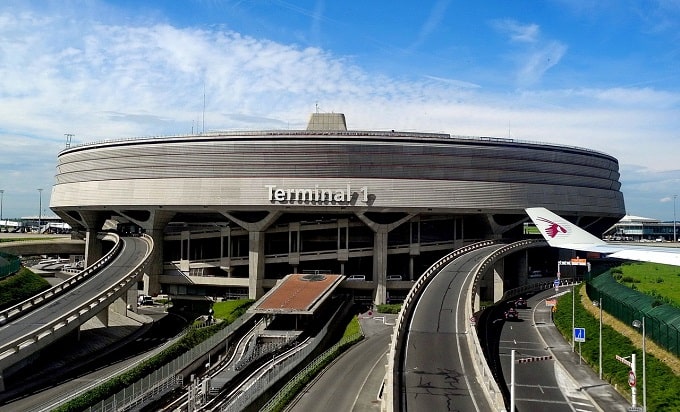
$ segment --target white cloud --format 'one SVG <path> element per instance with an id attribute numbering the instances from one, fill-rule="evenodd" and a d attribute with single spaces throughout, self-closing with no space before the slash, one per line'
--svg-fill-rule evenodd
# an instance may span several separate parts
<path id="1" fill-rule="evenodd" d="M 538 41 L 540 34 L 540 27 L 536 24 L 522 24 L 516 21 L 510 19 L 496 20 L 491 23 L 498 30 L 507 34 L 512 41 L 522 43 L 534 43 Z"/>
<path id="2" fill-rule="evenodd" d="M 64 145 L 64 133 L 75 133 L 74 143 L 110 138 L 190 132 L 205 126 L 206 130 L 232 129 L 303 128 L 316 103 L 325 111 L 345 112 L 349 128 L 446 132 L 460 135 L 497 136 L 585 147 L 609 153 L 621 161 L 624 186 L 636 190 L 635 176 L 641 175 L 659 177 L 664 171 L 677 170 L 677 155 L 680 151 L 678 105 L 680 94 L 651 88 L 592 88 L 492 93 L 479 84 L 429 75 L 417 80 L 391 78 L 366 71 L 347 60 L 317 48 L 304 48 L 262 40 L 219 29 L 182 29 L 165 24 L 137 25 L 113 25 L 91 20 L 79 20 L 77 30 L 71 25 L 74 16 L 0 13 L 0 69 L 0 131 L 4 146 L 0 156 L 0 188 L 6 189 L 5 206 L 20 209 L 19 193 L 31 210 L 36 188 L 52 186 L 57 153 Z M 518 72 L 522 82 L 534 84 L 565 55 L 566 45 L 541 39 L 537 25 L 508 24 L 512 39 L 527 46 L 518 54 L 526 57 Z M 642 165 L 644 171 L 627 166 Z M 204 86 L 206 109 L 203 114 Z M 667 186 L 673 181 L 663 178 Z"/>

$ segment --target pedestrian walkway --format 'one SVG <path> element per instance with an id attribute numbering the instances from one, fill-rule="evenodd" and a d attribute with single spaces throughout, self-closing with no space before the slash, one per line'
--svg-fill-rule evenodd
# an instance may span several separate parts
<path id="1" fill-rule="evenodd" d="M 152 318 L 148 318 L 148 323 L 143 323 L 114 312 L 109 312 L 109 326 L 105 327 L 93 322 L 83 324 L 79 333 L 78 342 L 74 343 L 68 337 L 45 349 L 45 353 L 34 363 L 13 374 L 10 381 L 12 387 L 8 386 L 6 391 L 0 394 L 0 400 L 12 399 L 18 395 L 49 385 L 53 385 L 55 381 L 76 369 L 92 362 L 142 335 L 151 325 Z M 52 356 L 51 353 L 58 353 L 58 356 Z"/>
<path id="2" fill-rule="evenodd" d="M 585 394 L 601 411 L 612 412 L 626 412 L 631 405 L 615 388 L 606 381 L 602 380 L 598 376 L 586 362 L 581 360 L 579 355 L 565 339 L 552 323 L 535 325 L 547 348 L 552 355 L 556 362 L 556 371 L 563 376 L 562 382 L 567 390 L 566 396 L 572 398 L 579 398 Z M 541 310 L 551 310 L 546 307 Z"/>

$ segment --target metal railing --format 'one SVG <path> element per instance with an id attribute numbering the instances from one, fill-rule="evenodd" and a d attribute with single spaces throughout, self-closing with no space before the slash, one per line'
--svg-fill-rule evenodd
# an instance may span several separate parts
<path id="1" fill-rule="evenodd" d="M 222 329 L 201 343 L 162 366 L 110 397 L 88 408 L 87 411 L 95 411 L 110 412 L 127 410 L 142 403 L 151 396 L 154 388 L 180 375 L 182 371 L 202 358 L 215 347 L 224 344 L 226 353 L 226 343 L 231 335 L 245 323 L 252 319 L 253 314 L 244 314 L 231 324 Z"/>
<path id="2" fill-rule="evenodd" d="M 306 382 L 309 374 L 321 368 L 330 358 L 334 357 L 339 350 L 345 345 L 355 341 L 362 337 L 363 333 L 359 333 L 345 337 L 324 352 L 309 363 L 281 388 L 265 405 L 260 408 L 260 412 L 271 412 L 287 397 L 292 393 L 297 386 Z"/>
<path id="3" fill-rule="evenodd" d="M 0 326 L 34 309 L 38 306 L 46 303 L 50 300 L 69 290 L 94 274 L 107 265 L 110 260 L 116 256 L 120 250 L 121 245 L 120 238 L 117 234 L 107 234 L 104 239 L 113 239 L 115 243 L 114 247 L 105 255 L 92 265 L 79 272 L 79 273 L 47 290 L 35 295 L 28 299 L 0 312 Z M 1 354 L 3 349 L 0 349 Z"/>
<path id="4" fill-rule="evenodd" d="M 341 306 L 336 311 L 320 332 L 314 337 L 299 346 L 292 349 L 261 368 L 259 376 L 246 384 L 248 386 L 243 388 L 226 404 L 219 408 L 220 412 L 243 410 L 283 377 L 297 367 L 318 348 L 318 346 L 326 335 L 329 327 L 342 312 L 343 306 Z"/>
<path id="5" fill-rule="evenodd" d="M 387 404 L 387 410 L 393 410 L 395 401 L 399 406 L 400 398 L 401 374 L 399 370 L 395 370 L 395 363 L 400 363 L 400 360 L 395 358 L 400 357 L 402 336 L 406 331 L 407 327 L 407 323 L 412 313 L 414 304 L 416 303 L 423 289 L 431 279 L 453 260 L 465 254 L 478 249 L 494 245 L 496 241 L 490 240 L 486 240 L 459 248 L 448 254 L 427 269 L 410 290 L 400 310 L 396 320 L 388 354 L 388 360 L 384 399 Z"/>

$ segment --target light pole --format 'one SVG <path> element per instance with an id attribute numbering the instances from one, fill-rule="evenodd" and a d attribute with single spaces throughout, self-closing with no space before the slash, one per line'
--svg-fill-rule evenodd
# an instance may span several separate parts
<path id="1" fill-rule="evenodd" d="M 595 306 L 599 308 L 599 379 L 602 380 L 602 326 L 603 322 L 602 317 L 602 300 L 601 295 L 598 300 L 592 302 Z"/>
<path id="2" fill-rule="evenodd" d="M 645 318 L 643 315 L 641 323 L 639 320 L 633 320 L 632 325 L 636 328 L 641 328 L 642 332 L 642 340 L 643 362 L 643 411 L 647 412 L 646 391 L 646 347 L 645 324 Z"/>
<path id="3" fill-rule="evenodd" d="M 674 195 L 673 196 L 673 207 L 674 211 L 673 218 L 673 238 L 674 242 L 677 242 L 676 223 L 676 204 L 677 194 L 676 194 Z"/>
<path id="4" fill-rule="evenodd" d="M 42 202 L 42 193 L 43 189 L 41 188 L 36 189 L 39 191 L 39 211 L 38 218 L 39 216 L 38 225 L 38 233 L 40 233 L 41 224 Z"/>
<path id="5" fill-rule="evenodd" d="M 576 300 L 575 291 L 575 285 L 572 285 L 572 333 L 571 331 L 572 337 L 572 352 L 576 351 L 575 350 L 575 338 L 574 334 L 575 324 L 575 298 Z"/>
<path id="6" fill-rule="evenodd" d="M 0 221 L 4 220 L 3 219 L 3 206 L 4 190 L 0 190 Z"/>

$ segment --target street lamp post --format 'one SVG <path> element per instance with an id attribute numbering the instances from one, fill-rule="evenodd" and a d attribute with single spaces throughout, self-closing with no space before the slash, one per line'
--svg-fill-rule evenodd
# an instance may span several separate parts
<path id="1" fill-rule="evenodd" d="M 3 206 L 4 190 L 0 190 L 0 221 L 4 220 L 3 219 Z"/>
<path id="2" fill-rule="evenodd" d="M 633 320 L 632 325 L 636 328 L 641 328 L 642 332 L 642 340 L 643 362 L 643 411 L 647 412 L 646 391 L 646 346 L 645 323 L 645 318 L 643 315 L 641 323 L 639 320 Z"/>
<path id="3" fill-rule="evenodd" d="M 602 371 L 602 326 L 603 322 L 602 317 L 602 299 L 601 297 L 596 301 L 592 302 L 595 306 L 599 308 L 599 378 L 601 381 L 603 372 Z"/>
<path id="4" fill-rule="evenodd" d="M 675 195 L 673 195 L 673 207 L 674 211 L 673 218 L 673 238 L 674 242 L 677 242 L 676 223 L 676 204 L 677 194 Z"/>
<path id="5" fill-rule="evenodd" d="M 41 222 L 42 214 L 41 216 L 42 210 L 42 193 L 43 189 L 41 188 L 36 189 L 39 191 L 39 211 L 38 218 L 39 216 L 38 225 L 38 233 L 40 233 L 41 226 Z"/>

